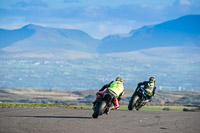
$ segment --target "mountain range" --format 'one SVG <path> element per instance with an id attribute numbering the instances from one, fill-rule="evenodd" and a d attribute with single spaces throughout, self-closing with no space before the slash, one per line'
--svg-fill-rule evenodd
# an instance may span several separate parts
<path id="1" fill-rule="evenodd" d="M 49 58 L 63 58 L 65 57 L 69 59 L 86 58 L 90 58 L 95 56 L 99 54 L 103 54 L 123 52 L 128 52 L 158 47 L 190 46 L 200 46 L 200 15 L 188 15 L 179 18 L 158 24 L 149 26 L 145 26 L 141 28 L 133 30 L 126 34 L 121 34 L 111 35 L 107 36 L 102 39 L 96 39 L 92 37 L 86 33 L 80 30 L 70 29 L 63 29 L 44 27 L 32 24 L 26 25 L 20 29 L 12 30 L 0 29 L 0 45 L 1 57 L 26 57 Z"/>
<path id="2" fill-rule="evenodd" d="M 127 34 L 117 35 L 110 35 L 102 39 L 100 46 L 97 50 L 101 53 L 120 52 L 128 52 L 133 51 L 150 48 L 157 47 L 167 47 L 176 46 L 195 45 L 200 46 L 200 15 L 187 15 L 189 16 L 184 16 L 177 19 L 150 26 L 145 26 L 139 29 L 135 30 L 133 30 Z"/>

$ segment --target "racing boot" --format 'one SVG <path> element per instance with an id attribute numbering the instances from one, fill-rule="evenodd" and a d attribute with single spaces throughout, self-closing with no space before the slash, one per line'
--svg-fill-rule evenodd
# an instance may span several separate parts
<path id="1" fill-rule="evenodd" d="M 105 113 L 107 114 L 105 115 L 108 115 L 110 111 L 110 108 L 107 108 Z"/>

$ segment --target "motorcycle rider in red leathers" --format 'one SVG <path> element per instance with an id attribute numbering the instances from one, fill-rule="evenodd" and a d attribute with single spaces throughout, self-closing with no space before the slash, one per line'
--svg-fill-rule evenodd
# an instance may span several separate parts
<path id="1" fill-rule="evenodd" d="M 109 84 L 105 84 L 99 91 L 98 93 L 97 91 L 97 98 L 93 103 L 94 106 L 96 104 L 96 100 L 97 100 L 99 95 L 101 95 L 101 96 L 105 93 L 109 93 L 109 91 L 113 92 L 111 93 L 115 95 L 113 102 L 113 106 L 112 104 L 111 109 L 115 109 L 119 108 L 119 101 L 121 100 L 122 96 L 124 93 L 125 92 L 123 84 L 123 79 L 121 77 L 117 77 L 115 81 L 111 81 Z M 108 112 L 107 115 L 109 112 L 108 110 Z"/>

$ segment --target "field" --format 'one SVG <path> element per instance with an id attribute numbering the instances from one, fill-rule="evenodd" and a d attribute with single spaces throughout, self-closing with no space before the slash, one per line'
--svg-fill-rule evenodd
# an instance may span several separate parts
<path id="1" fill-rule="evenodd" d="M 95 100 L 97 90 L 93 90 L 75 91 L 54 90 L 30 89 L 15 89 L 1 88 L 0 91 L 0 102 L 7 102 L 28 103 L 49 104 L 75 104 L 79 103 L 90 104 Z M 151 105 L 169 105 L 173 104 L 180 105 L 200 105 L 200 92 L 198 91 L 157 91 L 156 94 L 151 103 Z M 125 93 L 121 101 L 120 100 L 121 104 L 128 104 L 129 101 L 134 91 L 134 89 L 126 89 Z"/>
<path id="2" fill-rule="evenodd" d="M 0 106 L 3 107 L 10 107 L 23 106 L 28 107 L 26 106 L 35 107 L 50 107 L 83 108 L 87 108 L 91 109 L 92 107 L 92 103 L 95 99 L 95 95 L 97 91 L 97 90 L 72 91 L 54 90 L 29 89 L 11 89 L 1 88 L 0 91 Z M 198 111 L 200 110 L 199 105 L 200 107 L 200 92 L 196 91 L 197 92 L 187 91 L 157 91 L 156 95 L 153 99 L 151 103 L 149 103 L 144 107 L 140 110 L 172 111 Z M 134 90 L 135 89 L 126 89 L 126 90 L 125 94 L 120 102 L 120 109 L 125 110 L 127 110 L 127 106 Z"/>

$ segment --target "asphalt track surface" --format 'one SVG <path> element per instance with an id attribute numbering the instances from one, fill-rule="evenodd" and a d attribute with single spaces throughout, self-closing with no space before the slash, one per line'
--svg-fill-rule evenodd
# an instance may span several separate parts
<path id="1" fill-rule="evenodd" d="M 102 115 L 97 119 L 93 119 L 92 116 L 93 111 L 90 109 L 80 109 L 58 108 L 27 108 L 18 107 L 14 108 L 0 108 L 0 133 L 200 133 L 200 112 L 179 112 L 161 111 L 163 112 L 155 111 L 139 111 L 117 110 L 111 111 L 109 115 Z"/>

